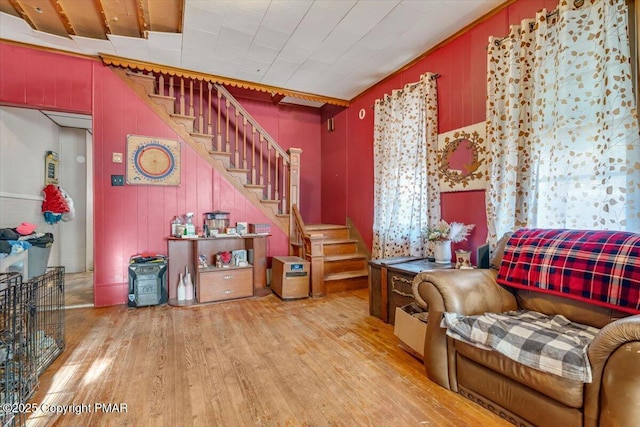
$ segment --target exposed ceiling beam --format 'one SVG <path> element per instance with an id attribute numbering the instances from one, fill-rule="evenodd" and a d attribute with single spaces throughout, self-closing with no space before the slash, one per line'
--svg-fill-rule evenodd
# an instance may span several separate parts
<path id="1" fill-rule="evenodd" d="M 102 23 L 105 34 L 112 34 L 111 28 L 110 28 L 103 4 L 102 5 L 102 0 L 94 0 L 94 2 L 99 13 L 101 17 L 101 23 Z"/>
<path id="2" fill-rule="evenodd" d="M 147 32 L 150 28 L 149 9 L 147 0 L 136 0 L 136 7 L 137 17 L 140 35 L 143 38 L 147 38 Z"/>
<path id="3" fill-rule="evenodd" d="M 34 24 L 26 13 L 25 11 L 17 0 L 8 0 L 11 5 L 16 11 L 32 28 L 37 30 L 37 29 Z"/>
<path id="4" fill-rule="evenodd" d="M 69 18 L 62 7 L 62 5 L 56 0 L 50 0 L 50 2 L 69 35 L 76 35 L 76 33 L 71 22 Z"/>

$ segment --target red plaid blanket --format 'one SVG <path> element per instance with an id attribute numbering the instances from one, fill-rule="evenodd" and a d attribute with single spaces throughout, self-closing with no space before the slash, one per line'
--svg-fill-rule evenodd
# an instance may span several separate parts
<path id="1" fill-rule="evenodd" d="M 640 314 L 640 234 L 615 231 L 593 231 L 550 229 L 522 229 L 515 232 L 507 242 L 497 281 L 502 285 L 559 295 L 635 314 Z"/>

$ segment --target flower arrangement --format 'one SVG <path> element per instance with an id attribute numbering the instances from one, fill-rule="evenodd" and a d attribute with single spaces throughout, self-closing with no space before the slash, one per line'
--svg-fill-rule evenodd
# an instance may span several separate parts
<path id="1" fill-rule="evenodd" d="M 452 242 L 457 243 L 465 240 L 475 226 L 475 224 L 466 225 L 457 222 L 448 223 L 442 219 L 434 228 L 428 227 L 424 229 L 423 236 L 429 241 L 444 241 L 449 240 Z"/>

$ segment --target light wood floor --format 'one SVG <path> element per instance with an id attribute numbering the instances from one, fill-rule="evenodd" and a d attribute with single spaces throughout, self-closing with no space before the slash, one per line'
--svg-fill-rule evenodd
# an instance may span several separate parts
<path id="1" fill-rule="evenodd" d="M 319 298 L 283 302 L 273 295 L 241 301 L 186 308 L 164 306 L 133 309 L 122 306 L 106 308 L 83 308 L 66 311 L 67 348 L 40 378 L 40 388 L 31 401 L 40 405 L 87 405 L 92 411 L 65 415 L 39 411 L 28 417 L 28 426 L 299 426 L 503 426 L 509 424 L 473 403 L 430 382 L 425 376 L 422 364 L 400 349 L 392 327 L 368 315 L 367 289 Z M 127 413 L 95 412 L 94 403 L 126 403 Z"/>
<path id="2" fill-rule="evenodd" d="M 64 296 L 65 300 L 65 307 L 71 308 L 79 306 L 86 306 L 94 304 L 93 287 L 93 272 L 91 272 L 65 274 L 65 292 Z"/>

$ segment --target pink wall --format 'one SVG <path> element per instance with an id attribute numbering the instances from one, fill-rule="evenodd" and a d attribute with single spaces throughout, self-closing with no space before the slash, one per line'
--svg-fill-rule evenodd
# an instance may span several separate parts
<path id="1" fill-rule="evenodd" d="M 24 106 L 90 114 L 92 110 L 92 65 L 93 61 L 82 58 L 67 56 L 62 61 L 58 60 L 59 56 L 43 51 L 29 49 L 0 42 L 0 102 L 5 105 Z"/>
<path id="2" fill-rule="evenodd" d="M 558 0 L 519 0 L 435 51 L 409 68 L 379 83 L 356 98 L 347 110 L 335 114 L 336 132 L 322 134 L 322 145 L 334 148 L 330 151 L 323 148 L 323 191 L 322 196 L 323 216 L 334 217 L 333 206 L 344 207 L 347 216 L 351 217 L 369 246 L 372 240 L 373 202 L 373 105 L 376 99 L 411 82 L 417 81 L 422 73 L 431 72 L 441 74 L 438 83 L 439 133 L 445 132 L 482 121 L 486 118 L 486 46 L 490 35 L 503 36 L 508 33 L 510 25 L 519 23 L 523 18 L 533 18 L 537 10 L 546 7 L 551 10 L 557 5 Z M 441 198 L 441 214 L 445 220 L 477 224 L 468 242 L 453 246 L 474 249 L 486 240 L 487 232 L 484 191 L 468 191 L 466 192 L 442 193 Z M 336 180 L 330 170 L 333 164 L 341 165 L 339 159 L 344 159 L 347 180 Z M 363 108 L 366 116 L 361 120 L 358 113 Z M 324 115 L 322 127 L 326 126 L 326 119 L 332 115 Z M 339 165 L 337 173 L 343 173 Z"/>
<path id="3" fill-rule="evenodd" d="M 204 212 L 220 209 L 231 212 L 231 222 L 242 221 L 258 223 L 269 222 L 267 218 L 251 204 L 190 148 L 183 144 L 181 154 L 181 184 L 176 187 L 150 186 L 132 186 L 112 187 L 109 180 L 112 174 L 125 175 L 125 164 L 111 163 L 112 152 L 126 153 L 126 138 L 128 134 L 149 135 L 164 138 L 179 139 L 125 83 L 98 61 L 41 51 L 0 43 L 0 104 L 93 114 L 95 245 L 94 298 L 97 306 L 120 304 L 126 302 L 127 286 L 127 265 L 130 255 L 142 252 L 167 253 L 166 238 L 173 215 L 194 211 L 198 226 Z M 310 158 L 319 158 L 320 116 L 306 108 L 286 107 L 278 109 L 279 134 L 293 146 L 301 147 L 311 154 Z M 302 191 L 313 196 L 305 208 L 319 219 L 320 179 L 319 162 L 308 162 L 313 166 L 307 179 L 313 184 L 307 191 L 303 180 Z M 272 236 L 268 241 L 269 256 L 288 254 L 288 238 L 277 227 L 272 226 Z M 52 75 L 42 74 L 42 70 L 53 70 Z M 265 110 L 262 115 L 269 119 L 269 113 Z M 41 70 L 37 76 L 32 69 Z"/>

